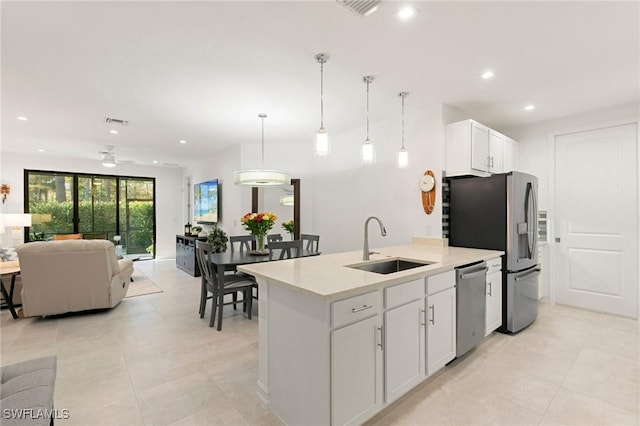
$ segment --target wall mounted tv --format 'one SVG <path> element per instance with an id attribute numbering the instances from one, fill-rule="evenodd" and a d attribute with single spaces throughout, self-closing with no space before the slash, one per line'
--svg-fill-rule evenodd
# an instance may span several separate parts
<path id="1" fill-rule="evenodd" d="M 201 224 L 214 224 L 218 222 L 220 218 L 220 208 L 219 183 L 217 179 L 216 179 L 194 184 L 194 218 L 196 223 Z"/>

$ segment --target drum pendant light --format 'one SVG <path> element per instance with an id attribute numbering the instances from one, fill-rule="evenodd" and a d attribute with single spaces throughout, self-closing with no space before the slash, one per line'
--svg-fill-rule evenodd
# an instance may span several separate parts
<path id="1" fill-rule="evenodd" d="M 321 114 L 320 127 L 316 135 L 314 154 L 317 156 L 327 156 L 330 152 L 330 148 L 327 131 L 324 127 L 323 116 L 324 109 L 323 108 L 323 74 L 324 64 L 328 61 L 329 57 L 327 54 L 320 53 L 315 56 L 316 61 L 320 64 L 320 72 L 321 76 L 320 87 L 320 112 Z"/>
<path id="2" fill-rule="evenodd" d="M 373 76 L 364 76 L 363 81 L 366 85 L 366 138 L 362 146 L 362 151 L 361 149 L 362 157 L 361 162 L 365 165 L 370 165 L 375 163 L 376 159 L 374 146 L 371 142 L 369 136 L 369 85 L 376 78 Z"/>
<path id="3" fill-rule="evenodd" d="M 402 100 L 402 143 L 400 151 L 398 152 L 397 161 L 398 168 L 402 169 L 406 169 L 408 166 L 408 152 L 405 147 L 404 139 L 405 131 L 405 123 L 404 119 L 405 113 L 404 114 L 405 108 L 405 98 L 410 94 L 407 92 L 399 92 L 398 95 Z"/>
<path id="4" fill-rule="evenodd" d="M 248 169 L 236 171 L 233 174 L 233 181 L 235 185 L 260 187 L 258 186 L 273 186 L 290 185 L 290 175 L 281 171 L 264 169 L 264 119 L 267 118 L 267 114 L 262 113 L 257 116 L 262 119 L 262 148 L 261 169 Z"/>

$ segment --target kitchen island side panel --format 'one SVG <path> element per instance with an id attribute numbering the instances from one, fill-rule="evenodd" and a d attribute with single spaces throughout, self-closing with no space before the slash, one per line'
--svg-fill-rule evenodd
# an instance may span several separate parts
<path id="1" fill-rule="evenodd" d="M 328 301 L 281 285 L 270 283 L 268 282 L 268 355 L 270 409 L 274 412 L 288 425 L 329 425 L 331 421 L 330 414 L 330 310 Z"/>

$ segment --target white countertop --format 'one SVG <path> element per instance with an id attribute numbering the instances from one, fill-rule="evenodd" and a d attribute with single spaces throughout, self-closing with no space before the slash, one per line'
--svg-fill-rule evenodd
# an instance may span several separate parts
<path id="1" fill-rule="evenodd" d="M 503 251 L 484 250 L 454 247 L 444 247 L 418 243 L 407 245 L 374 249 L 380 254 L 372 254 L 369 261 L 362 261 L 362 251 L 347 252 L 295 259 L 260 263 L 238 266 L 238 270 L 266 280 L 325 298 L 334 299 L 347 297 L 386 286 L 400 283 L 450 270 L 458 266 L 485 260 L 493 259 L 502 255 Z M 385 260 L 391 258 L 397 258 L 435 263 L 432 264 L 390 274 L 382 274 L 354 269 L 345 266 Z"/>

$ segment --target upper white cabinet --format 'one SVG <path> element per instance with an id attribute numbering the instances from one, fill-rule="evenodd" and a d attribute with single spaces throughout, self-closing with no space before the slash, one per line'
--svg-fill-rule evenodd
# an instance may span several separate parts
<path id="1" fill-rule="evenodd" d="M 512 153 L 514 141 L 498 132 L 473 120 L 464 120 L 447 125 L 446 134 L 447 143 L 446 150 L 446 171 L 448 176 L 463 175 L 469 174 L 473 175 L 486 176 L 493 173 L 500 173 L 513 170 L 514 166 Z M 505 144 L 511 145 L 508 149 Z"/>
<path id="2" fill-rule="evenodd" d="M 503 156 L 505 151 L 504 147 L 505 143 L 505 136 L 493 130 L 489 130 L 489 148 L 488 171 L 491 173 L 504 173 L 504 161 Z"/>
<path id="3" fill-rule="evenodd" d="M 505 136 L 504 139 L 504 149 L 503 158 L 504 172 L 508 172 L 512 171 L 517 170 L 516 166 L 518 161 L 518 142 L 510 138 Z"/>

